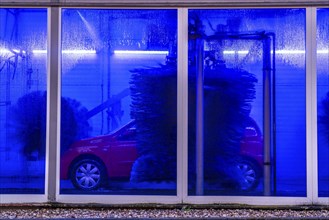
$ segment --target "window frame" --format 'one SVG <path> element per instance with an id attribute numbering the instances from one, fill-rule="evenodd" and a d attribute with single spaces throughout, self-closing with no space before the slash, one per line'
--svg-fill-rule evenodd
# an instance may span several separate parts
<path id="1" fill-rule="evenodd" d="M 155 2 L 138 0 L 128 2 L 99 0 L 95 1 L 91 4 L 85 4 L 87 0 L 69 0 L 65 1 L 41 0 L 37 2 L 20 0 L 1 0 L 1 8 L 12 7 L 38 7 L 47 8 L 48 12 L 47 73 L 47 107 L 46 162 L 45 195 L 37 195 L 1 194 L 1 203 L 26 203 L 33 202 L 42 203 L 49 202 L 72 203 L 130 204 L 152 203 L 171 204 L 185 203 L 198 204 L 211 204 L 215 203 L 226 204 L 270 205 L 297 205 L 314 204 L 329 205 L 329 197 L 318 197 L 317 119 L 317 108 L 316 29 L 317 9 L 329 7 L 328 0 L 309 1 L 305 0 L 293 1 L 267 1 L 255 0 L 247 3 L 243 1 L 221 1 L 209 0 L 202 3 L 193 0 L 187 1 L 161 1 Z M 187 187 L 188 179 L 188 142 L 188 122 L 187 118 L 188 108 L 188 73 L 188 9 L 205 7 L 210 9 L 231 8 L 237 9 L 254 8 L 280 8 L 293 7 L 306 9 L 306 121 L 307 191 L 307 197 L 265 197 L 243 196 L 189 196 Z M 83 7 L 88 8 L 99 7 L 109 9 L 119 7 L 123 9 L 139 9 L 157 7 L 163 9 L 176 9 L 178 14 L 178 32 L 177 97 L 177 196 L 160 196 L 106 195 L 102 196 L 96 195 L 65 195 L 59 194 L 59 183 L 60 149 L 59 145 L 60 135 L 60 121 L 61 67 L 61 42 L 61 10 L 65 7 Z"/>

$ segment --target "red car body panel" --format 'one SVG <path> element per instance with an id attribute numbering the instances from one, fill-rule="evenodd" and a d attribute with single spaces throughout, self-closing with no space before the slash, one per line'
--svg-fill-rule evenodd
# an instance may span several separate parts
<path id="1" fill-rule="evenodd" d="M 256 122 L 251 118 L 250 117 L 247 125 L 245 129 L 245 133 L 243 139 L 241 140 L 240 147 L 240 155 L 243 157 L 247 157 L 247 158 L 255 161 L 261 167 L 263 167 L 263 151 L 264 153 L 263 144 L 263 139 L 262 134 Z"/>
<path id="2" fill-rule="evenodd" d="M 60 172 L 60 179 L 68 179 L 70 176 L 70 168 L 76 159 L 88 156 L 96 157 L 100 159 L 106 168 L 107 176 L 110 178 L 129 178 L 130 176 L 132 166 L 134 162 L 138 157 L 135 138 L 134 123 L 132 121 L 113 133 L 108 135 L 99 136 L 75 142 L 61 157 Z M 263 163 L 263 139 L 259 128 L 254 120 L 251 117 L 245 130 L 244 138 L 241 141 L 240 156 L 254 160 L 261 168 Z"/>
<path id="3" fill-rule="evenodd" d="M 129 177 L 131 171 L 132 165 L 138 156 L 136 146 L 136 142 L 134 139 L 133 131 L 129 133 L 129 129 L 133 126 L 133 123 L 131 122 L 112 134 L 100 136 L 95 137 L 78 141 L 71 145 L 69 149 L 61 156 L 60 173 L 60 179 L 68 179 L 70 174 L 70 168 L 72 164 L 77 158 L 88 157 L 95 157 L 99 158 L 106 168 L 107 176 L 113 178 Z"/>

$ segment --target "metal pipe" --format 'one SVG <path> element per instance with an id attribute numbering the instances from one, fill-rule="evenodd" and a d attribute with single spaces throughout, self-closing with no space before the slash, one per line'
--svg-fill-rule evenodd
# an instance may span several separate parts
<path id="1" fill-rule="evenodd" d="M 276 159 L 276 89 L 275 91 L 276 85 L 276 59 L 275 61 L 276 54 L 275 43 L 276 45 L 275 38 L 275 33 L 268 33 L 270 34 L 268 35 L 272 37 L 272 78 L 271 76 L 272 83 L 271 81 L 272 87 L 272 95 L 271 99 L 272 105 L 272 121 L 271 119 L 272 125 L 272 179 L 272 186 L 273 194 L 276 195 L 277 187 L 277 178 Z"/>
<path id="2" fill-rule="evenodd" d="M 271 37 L 266 37 L 263 41 L 263 91 L 264 107 L 263 111 L 264 135 L 264 196 L 270 196 L 271 192 Z"/>
<path id="3" fill-rule="evenodd" d="M 204 60 L 203 56 L 204 46 L 204 40 L 199 38 L 196 41 L 196 98 L 196 195 L 204 195 L 204 144 L 203 146 L 204 140 L 204 134 L 203 136 L 204 128 L 204 117 L 203 119 L 204 110 L 203 101 L 204 97 L 203 90 L 203 64 Z"/>

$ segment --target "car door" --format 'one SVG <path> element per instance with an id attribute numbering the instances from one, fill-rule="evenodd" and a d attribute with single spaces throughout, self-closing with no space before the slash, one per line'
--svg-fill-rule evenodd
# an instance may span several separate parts
<path id="1" fill-rule="evenodd" d="M 109 172 L 110 177 L 130 178 L 130 174 L 131 170 L 133 164 L 137 158 L 136 139 L 136 128 L 134 124 L 130 123 L 122 129 L 118 131 L 118 132 L 115 136 L 115 141 L 111 144 L 110 151 L 109 160 L 111 164 Z"/>

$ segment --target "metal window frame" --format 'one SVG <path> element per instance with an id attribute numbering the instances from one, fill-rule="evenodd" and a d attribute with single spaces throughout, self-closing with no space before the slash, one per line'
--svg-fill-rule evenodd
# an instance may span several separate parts
<path id="1" fill-rule="evenodd" d="M 313 74 L 311 75 L 312 87 L 311 89 L 313 93 L 312 99 L 313 98 L 310 108 L 312 108 L 310 114 L 311 119 L 312 117 L 313 123 L 312 123 L 313 127 L 311 128 L 313 140 L 312 139 L 313 146 L 312 151 L 313 149 L 312 155 L 308 155 L 313 159 L 312 167 L 311 171 L 313 175 L 313 203 L 323 205 L 329 206 L 329 197 L 319 197 L 318 194 L 319 194 L 318 183 L 319 179 L 318 174 L 319 169 L 318 168 L 318 137 L 317 128 L 318 130 L 317 123 L 318 125 L 317 118 L 318 114 L 317 109 L 317 101 L 318 103 L 317 96 L 317 52 L 316 54 L 317 46 L 317 10 L 323 8 L 329 9 L 329 7 L 317 7 L 313 8 L 312 15 L 313 20 L 312 23 L 312 49 L 311 51 L 313 59 L 312 62 L 312 70 L 311 70 Z"/>
<path id="2" fill-rule="evenodd" d="M 47 127 L 49 128 L 49 135 L 47 140 L 48 146 L 47 168 L 48 174 L 47 179 L 47 197 L 49 202 L 55 202 L 57 199 L 56 194 L 59 180 L 60 156 L 60 128 L 61 90 L 61 44 L 61 11 L 59 7 L 52 7 L 48 9 L 49 19 L 48 23 L 50 36 L 48 36 L 49 41 L 48 48 L 47 57 L 49 66 L 48 73 L 49 80 L 48 91 L 48 109 L 47 114 L 49 123 Z"/>
<path id="3" fill-rule="evenodd" d="M 0 194 L 0 204 L 6 204 L 15 203 L 13 204 L 22 203 L 43 203 L 48 202 L 48 184 L 47 177 L 49 176 L 48 167 L 48 162 L 49 142 L 48 144 L 49 136 L 49 117 L 48 112 L 50 102 L 48 96 L 47 98 L 47 106 L 46 127 L 46 146 L 45 171 L 44 190 L 45 190 L 44 194 Z M 49 47 L 49 35 L 50 37 L 49 30 L 50 32 L 49 25 L 49 8 L 44 6 L 42 7 L 33 7 L 36 8 L 47 9 L 47 47 Z M 47 91 L 49 88 L 50 81 L 49 72 L 49 53 L 47 56 L 47 62 L 46 64 L 47 68 L 46 73 L 47 71 Z M 9 8 L 26 8 L 28 7 L 22 7 L 18 5 Z M 1 5 L 0 3 L 1 8 L 7 8 L 9 7 L 2 7 L 2 0 L 0 0 Z"/>
<path id="4" fill-rule="evenodd" d="M 317 85 L 316 80 L 317 75 L 316 68 L 316 11 L 317 7 L 291 7 L 294 8 L 304 8 L 306 11 L 305 20 L 306 18 L 306 28 L 305 32 L 306 38 L 306 54 L 305 61 L 306 67 L 305 71 L 306 77 L 306 142 L 306 186 L 307 184 L 306 193 L 306 197 L 297 197 L 257 196 L 187 196 L 184 202 L 199 204 L 207 204 L 218 203 L 223 204 L 228 203 L 233 204 L 264 205 L 274 205 L 279 206 L 294 205 L 317 204 L 325 204 L 329 203 L 329 199 L 323 198 L 319 199 L 318 196 L 317 184 L 318 180 L 317 169 L 317 113 L 316 104 L 317 106 L 316 89 Z M 270 8 L 272 7 L 256 7 L 262 9 Z M 246 7 L 250 9 L 254 7 Z M 278 9 L 282 7 L 274 7 Z"/>
<path id="5" fill-rule="evenodd" d="M 159 0 L 155 1 L 149 0 L 126 0 L 122 1 L 118 0 L 96 0 L 92 1 L 86 0 L 40 0 L 36 1 L 30 0 L 1 0 L 1 5 L 8 6 L 13 6 L 18 5 L 28 7 L 33 7 L 43 5 L 47 7 L 55 6 L 58 7 L 132 7 L 136 8 L 143 7 L 288 7 L 297 6 L 301 7 L 320 6 L 329 5 L 329 1 L 325 0 L 258 0 L 251 0 L 247 1 L 243 0 L 206 0 L 202 1 L 198 0 Z"/>
<path id="6" fill-rule="evenodd" d="M 307 127 L 306 132 L 307 149 L 306 153 L 307 169 L 307 195 L 313 202 L 317 201 L 318 197 L 318 180 L 317 157 L 317 94 L 317 85 L 316 56 L 317 58 L 316 49 L 316 18 L 316 8 L 308 8 L 306 12 L 306 78 L 306 123 Z"/>
<path id="7" fill-rule="evenodd" d="M 277 197 L 267 196 L 263 197 L 245 196 L 189 196 L 187 187 L 188 179 L 188 161 L 187 157 L 188 147 L 188 122 L 187 118 L 188 110 L 188 65 L 187 61 L 188 41 L 188 9 L 193 8 L 195 1 L 189 1 L 188 7 L 182 7 L 172 6 L 177 9 L 178 17 L 178 57 L 177 102 L 177 196 L 139 196 L 129 195 L 125 196 L 119 195 L 59 195 L 59 172 L 60 108 L 61 81 L 60 72 L 61 59 L 60 55 L 61 13 L 62 8 L 57 5 L 51 7 L 41 3 L 34 3 L 34 7 L 48 8 L 48 40 L 47 45 L 49 49 L 47 56 L 47 88 L 48 92 L 47 103 L 47 132 L 45 186 L 45 194 L 41 195 L 11 194 L 0 194 L 0 203 L 28 203 L 35 202 L 40 203 L 47 202 L 80 203 L 121 204 L 151 203 L 172 204 L 178 203 L 207 204 L 219 203 L 224 204 L 273 205 L 279 206 L 290 205 L 308 205 L 312 204 L 329 205 L 329 197 L 318 197 L 318 191 L 317 124 L 317 92 L 316 51 L 316 10 L 329 5 L 329 1 L 314 1 L 312 7 L 303 7 L 302 1 L 287 1 L 290 5 L 306 9 L 306 123 L 307 127 L 306 131 L 307 197 Z M 26 7 L 24 3 L 13 0 L 9 1 L 1 0 L 1 6 Z M 241 5 L 237 4 L 236 6 L 246 8 L 259 8 L 263 4 L 258 2 L 257 7 L 253 6 L 254 1 Z M 268 1 L 263 8 L 269 8 L 267 4 L 273 4 L 277 9 L 284 1 Z M 220 1 L 222 8 L 229 9 L 228 5 L 232 6 L 233 0 L 225 6 L 224 1 Z M 205 5 L 210 2 L 216 1 L 206 1 Z M 141 8 L 142 4 L 136 7 Z"/>
<path id="8" fill-rule="evenodd" d="M 117 204 L 137 204 L 150 203 L 173 204 L 182 203 L 182 184 L 183 186 L 182 169 L 183 163 L 181 163 L 181 159 L 183 156 L 183 148 L 178 146 L 183 145 L 186 139 L 183 135 L 178 135 L 184 133 L 185 126 L 183 121 L 186 114 L 182 114 L 178 109 L 184 108 L 184 95 L 183 97 L 184 89 L 179 85 L 183 85 L 185 80 L 181 74 L 177 74 L 177 141 L 176 147 L 177 151 L 177 162 L 176 195 L 102 195 L 103 196 L 95 195 L 82 195 L 60 194 L 59 163 L 59 158 L 57 158 L 56 189 L 56 202 L 67 203 L 72 203 L 76 204 L 83 203 Z M 187 35 L 187 21 L 184 23 L 184 13 L 181 9 L 176 9 L 177 13 L 177 29 L 179 42 L 178 45 L 178 55 L 177 72 L 183 71 L 184 65 L 187 67 L 187 53 L 184 53 L 180 44 L 185 43 L 181 40 Z M 60 138 L 60 132 L 58 127 L 58 135 L 57 133 L 58 141 Z M 58 114 L 60 115 L 60 103 L 58 106 Z M 60 78 L 59 80 L 59 93 L 61 88 Z M 59 155 L 60 147 L 58 144 L 58 150 L 57 154 Z M 187 113 L 187 101 L 185 107 Z M 60 123 L 60 117 L 58 119 L 58 123 Z M 122 9 L 130 9 L 126 7 Z M 186 29 L 186 33 L 185 35 L 184 29 Z M 182 58 L 186 55 L 186 59 Z M 166 7 L 161 9 L 167 9 Z M 187 126 L 187 119 L 186 124 Z"/>

